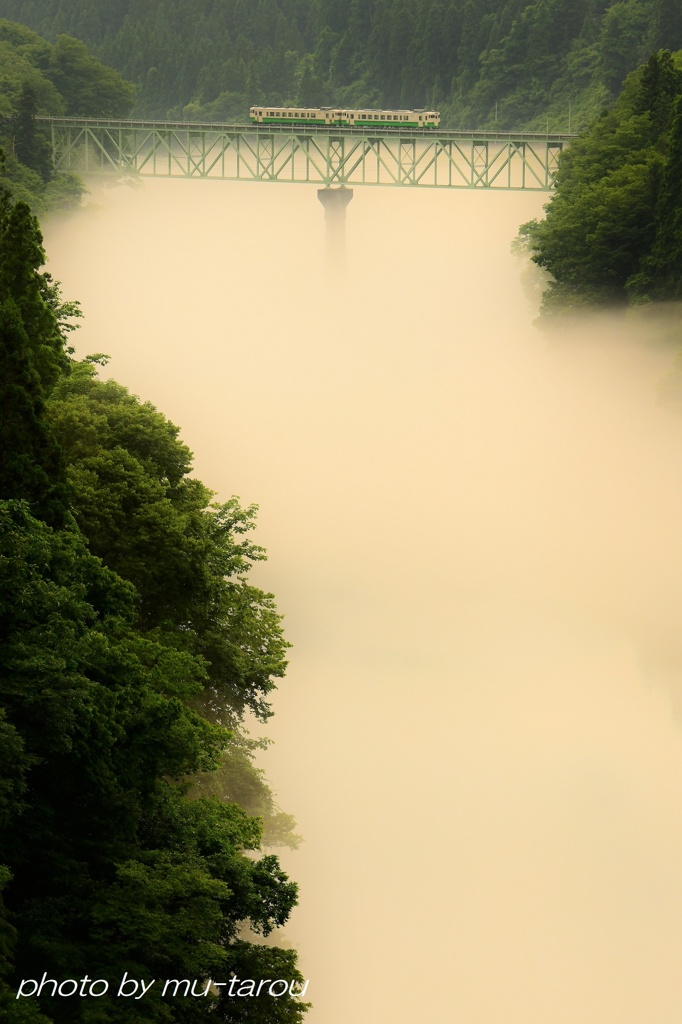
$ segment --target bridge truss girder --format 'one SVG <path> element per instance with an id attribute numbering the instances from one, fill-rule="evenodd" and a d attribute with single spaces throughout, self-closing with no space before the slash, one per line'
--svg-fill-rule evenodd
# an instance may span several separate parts
<path id="1" fill-rule="evenodd" d="M 571 137 L 527 134 L 406 131 L 375 131 L 278 127 L 228 126 L 203 124 L 103 121 L 50 118 L 54 170 L 90 174 L 112 173 L 151 176 L 307 183 L 328 187 L 385 186 L 549 191 L 553 187 L 559 155 Z"/>

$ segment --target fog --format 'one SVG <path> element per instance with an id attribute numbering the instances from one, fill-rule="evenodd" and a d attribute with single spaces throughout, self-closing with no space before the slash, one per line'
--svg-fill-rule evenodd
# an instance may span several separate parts
<path id="1" fill-rule="evenodd" d="M 583 321 L 552 339 L 532 326 L 536 311 L 508 248 L 519 224 L 542 212 L 542 195 L 357 188 L 347 214 L 347 275 L 325 280 L 323 210 L 307 186 L 159 181 L 92 192 L 88 209 L 45 227 L 50 270 L 85 310 L 76 351 L 110 353 L 109 373 L 176 422 L 196 456 L 195 473 L 225 501 L 232 493 L 260 505 L 258 539 L 271 556 L 255 578 L 277 596 L 293 651 L 269 733 L 277 741 L 263 761 L 285 809 L 296 814 L 306 845 L 282 859 L 301 886 L 301 901 L 285 935 L 299 947 L 315 1024 L 645 1024 L 679 1024 L 682 1007 L 682 734 L 676 713 L 682 603 L 682 420 L 658 402 L 658 386 L 671 354 L 650 340 L 656 328 L 606 315 Z"/>

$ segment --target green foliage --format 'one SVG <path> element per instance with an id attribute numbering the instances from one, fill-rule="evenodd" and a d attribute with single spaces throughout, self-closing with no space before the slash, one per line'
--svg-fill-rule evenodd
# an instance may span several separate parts
<path id="1" fill-rule="evenodd" d="M 549 272 L 553 278 L 544 297 L 543 309 L 547 312 L 597 304 L 625 304 L 630 297 L 673 297 L 679 293 L 680 256 L 680 162 L 679 119 L 673 117 L 676 99 L 682 92 L 682 71 L 668 51 L 661 51 L 628 77 L 614 108 L 572 144 L 561 160 L 556 193 L 547 209 L 546 220 L 524 226 L 523 233 L 530 244 L 534 261 Z"/>
<path id="2" fill-rule="evenodd" d="M 265 698 L 284 671 L 286 646 L 272 597 L 246 582 L 250 564 L 264 558 L 264 552 L 245 537 L 253 526 L 256 508 L 243 509 L 235 498 L 222 505 L 210 505 L 211 492 L 190 477 L 191 453 L 178 439 L 178 430 L 148 403 L 142 403 L 114 381 L 98 381 L 94 359 L 78 364 L 53 390 L 49 404 L 51 422 L 66 458 L 75 516 L 94 553 L 137 588 L 138 627 L 160 642 L 204 659 L 208 684 L 192 703 L 202 714 L 235 730 L 246 709 L 264 720 L 271 713 Z M 297 845 L 293 819 L 279 810 L 261 772 L 252 763 L 257 745 L 236 732 L 224 754 L 220 770 L 200 783 L 201 789 L 237 803 L 264 820 L 268 845 Z"/>
<path id="3" fill-rule="evenodd" d="M 387 106 L 438 106 L 451 127 L 550 127 L 554 130 L 581 129 L 613 98 L 624 77 L 657 46 L 677 46 L 676 36 L 682 29 L 678 0 L 489 0 L 277 0 L 178 3 L 174 0 L 156 0 L 135 5 L 104 3 L 100 0 L 62 0 L 57 11 L 50 0 L 0 0 L 0 13 L 25 22 L 52 39 L 64 31 L 83 40 L 104 61 L 138 84 L 136 115 L 245 120 L 250 103 L 345 103 Z"/>
<path id="4" fill-rule="evenodd" d="M 240 851 L 257 848 L 261 831 L 241 809 L 206 799 L 187 801 L 172 780 L 212 767 L 227 737 L 222 729 L 208 724 L 181 701 L 158 691 L 166 688 L 161 677 L 174 672 L 170 652 L 132 633 L 133 591 L 89 553 L 75 530 L 55 532 L 32 517 L 20 502 L 0 503 L 0 629 L 5 639 L 0 667 L 2 705 L 20 737 L 31 767 L 26 788 L 19 765 L 12 767 L 14 791 L 23 796 L 21 814 L 10 800 L 14 819 L 0 838 L 0 860 L 11 867 L 13 878 L 6 900 L 18 933 L 16 956 L 25 977 L 45 969 L 65 978 L 84 973 L 114 979 L 125 969 L 146 976 L 176 975 L 178 969 L 192 977 L 212 975 L 229 961 L 229 943 L 243 920 L 264 934 L 285 921 L 297 893 L 272 856 L 253 861 Z M 201 681 L 202 667 L 176 654 L 178 680 L 193 672 L 195 683 Z M 149 1019 L 163 1019 L 163 1007 L 144 1006 Z M 81 1015 L 56 1015 L 55 1019 L 81 1020 Z M 110 1009 L 103 1020 L 120 1018 Z"/>
<path id="5" fill-rule="evenodd" d="M 301 992 L 304 980 L 297 968 L 295 954 L 290 950 L 249 944 L 245 942 L 237 942 L 231 949 L 230 967 L 238 977 L 254 979 L 263 978 L 285 978 L 295 982 L 295 992 Z M 300 1024 L 309 1005 L 287 995 L 276 1000 L 264 993 L 252 999 L 230 1000 L 223 994 L 221 998 L 223 1019 L 231 1024 Z"/>
<path id="6" fill-rule="evenodd" d="M 175 648 L 206 660 L 209 683 L 204 699 L 207 713 L 230 723 L 248 710 L 263 720 L 271 713 L 266 697 L 284 671 L 286 646 L 272 596 L 250 585 L 246 579 L 251 563 L 265 558 L 263 550 L 244 537 L 253 527 L 256 508 L 243 509 L 235 498 L 222 505 L 210 505 L 211 492 L 189 476 L 191 453 L 177 438 L 178 430 L 149 404 L 143 404 L 113 381 L 98 381 L 92 363 L 83 363 L 58 382 L 50 401 L 50 413 L 57 438 L 65 453 L 77 520 L 93 551 L 137 589 L 139 628 Z"/>
<path id="7" fill-rule="evenodd" d="M 653 41 L 655 46 L 676 50 L 682 48 L 682 9 L 676 0 L 654 0 L 653 15 L 654 36 Z"/>
<path id="8" fill-rule="evenodd" d="M 80 41 L 65 35 L 59 35 L 51 52 L 48 73 L 50 79 L 66 102 L 66 112 L 68 116 L 121 118 L 127 116 L 134 102 L 134 87 L 123 79 L 119 73 L 103 65 L 90 54 L 86 46 Z"/>
<path id="9" fill-rule="evenodd" d="M 637 57 L 642 55 L 642 43 L 648 28 L 648 12 L 646 7 L 636 0 L 625 0 L 609 7 L 603 17 L 598 47 L 600 58 L 600 76 L 611 92 L 618 90 Z"/>
<path id="10" fill-rule="evenodd" d="M 255 745 L 227 730 L 249 709 L 264 719 L 270 713 L 264 698 L 283 669 L 285 644 L 272 598 L 247 584 L 248 567 L 265 554 L 246 538 L 256 512 L 233 501 L 212 507 L 208 489 L 189 476 L 191 453 L 177 440 L 178 429 L 115 383 L 96 380 L 94 367 L 103 357 L 71 365 L 65 339 L 79 308 L 61 298 L 58 286 L 41 269 L 44 258 L 40 230 L 27 205 L 0 194 L 0 370 L 4 459 L 0 473 L 0 902 L 0 1014 L 10 1024 L 107 1024 L 234 1019 L 234 1003 L 217 997 L 170 1003 L 156 991 L 143 1001 L 51 999 L 16 1000 L 14 993 L 21 978 L 105 978 L 115 987 L 125 970 L 137 978 L 187 977 L 204 981 L 256 963 L 273 978 L 282 968 L 299 981 L 294 953 L 249 944 L 239 937 L 245 929 L 265 937 L 287 920 L 298 892 L 272 855 L 257 856 L 264 834 L 261 823 L 236 804 L 187 790 L 219 767 L 228 771 L 230 743 L 251 754 Z M 306 1006 L 289 995 L 277 1002 L 272 1019 L 298 1024 Z M 259 794 L 268 817 L 279 813 L 264 783 Z M 262 1001 L 246 1018 L 264 1020 Z"/>
<path id="11" fill-rule="evenodd" d="M 32 57 L 36 59 L 35 51 L 25 46 L 17 48 L 8 40 L 6 28 L 11 23 L 0 21 L 0 111 L 10 118 L 18 108 L 20 97 L 23 89 L 27 87 L 32 91 L 35 98 L 36 111 L 42 114 L 60 115 L 64 113 L 65 105 L 56 88 L 46 75 L 42 67 L 32 62 Z"/>
<path id="12" fill-rule="evenodd" d="M 682 297 L 682 96 L 677 98 L 674 118 L 670 133 L 668 153 L 656 198 L 654 213 L 655 237 L 651 250 L 642 260 L 641 273 L 634 275 L 628 282 L 628 290 L 635 299 L 678 299 Z"/>
<path id="13" fill-rule="evenodd" d="M 21 497 L 29 501 L 37 514 L 54 524 L 62 524 L 66 515 L 67 499 L 64 467 L 61 452 L 45 419 L 43 398 L 60 373 L 64 373 L 68 366 L 61 330 L 55 310 L 49 303 L 49 284 L 40 273 L 44 258 L 40 229 L 28 206 L 22 202 L 11 204 L 8 192 L 0 192 L 0 352 L 3 372 L 0 378 L 0 443 L 5 454 L 0 467 L 0 498 Z"/>
<path id="14" fill-rule="evenodd" d="M 246 736 L 238 729 L 233 729 L 231 738 L 222 756 L 220 765 L 212 773 L 200 776 L 194 780 L 193 791 L 196 795 L 207 794 L 215 796 L 221 800 L 237 804 L 263 823 L 263 846 L 272 848 L 283 846 L 297 848 L 303 840 L 295 833 L 296 823 L 293 817 L 280 809 L 268 784 L 263 770 L 256 767 L 254 763 L 256 752 L 267 747 L 269 743 L 266 739 L 254 740 Z"/>
<path id="15" fill-rule="evenodd" d="M 0 195 L 0 298 L 15 302 L 25 330 L 30 334 L 32 345 L 32 366 L 38 375 L 41 387 L 46 390 L 52 387 L 59 375 L 67 372 L 69 366 L 57 311 L 58 302 L 51 287 L 51 280 L 39 272 L 45 261 L 45 254 L 42 246 L 43 238 L 37 221 L 26 204 L 21 202 L 11 204 L 9 194 Z"/>
<path id="16" fill-rule="evenodd" d="M 35 119 L 38 108 L 36 92 L 32 86 L 24 81 L 12 120 L 12 127 L 16 157 L 20 162 L 38 172 L 44 180 L 48 180 L 50 176 L 50 148 L 46 138 L 37 128 Z"/>
<path id="17" fill-rule="evenodd" d="M 0 381 L 0 440 L 4 454 L 0 469 L 0 497 L 19 496 L 28 500 L 37 512 L 51 522 L 62 523 L 67 506 L 61 452 L 44 420 L 44 403 L 39 378 L 33 364 L 32 347 L 16 303 L 9 298 L 0 303 L 0 351 L 2 355 L 3 375 Z"/>
<path id="18" fill-rule="evenodd" d="M 27 202 L 34 212 L 68 208 L 80 202 L 84 187 L 73 175 L 53 176 L 50 164 L 50 149 L 46 131 L 40 127 L 36 117 L 47 115 L 73 115 L 99 117 L 122 117 L 128 115 L 134 100 L 134 87 L 112 69 L 101 65 L 79 40 L 63 35 L 52 45 L 24 26 L 0 19 L 0 144 L 7 154 L 4 183 L 14 198 Z"/>

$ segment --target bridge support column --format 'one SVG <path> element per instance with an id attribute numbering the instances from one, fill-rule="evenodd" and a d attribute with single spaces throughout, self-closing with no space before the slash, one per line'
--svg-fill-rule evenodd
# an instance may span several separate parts
<path id="1" fill-rule="evenodd" d="M 317 191 L 317 195 L 324 208 L 325 214 L 326 254 L 326 262 L 328 273 L 342 273 L 345 269 L 345 226 L 346 208 L 353 197 L 353 190 L 345 187 L 335 188 L 326 187 Z"/>

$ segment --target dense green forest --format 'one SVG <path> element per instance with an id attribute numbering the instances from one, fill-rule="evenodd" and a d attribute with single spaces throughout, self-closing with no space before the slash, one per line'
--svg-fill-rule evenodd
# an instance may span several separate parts
<path id="1" fill-rule="evenodd" d="M 269 695 L 284 671 L 287 646 L 272 596 L 249 584 L 249 567 L 265 553 L 248 539 L 256 511 L 233 500 L 216 506 L 208 489 L 191 475 L 191 454 L 170 422 L 115 383 L 97 377 L 103 356 L 74 362 L 66 340 L 78 310 L 45 272 L 41 232 L 27 204 L 0 191 L 0 439 L 4 455 L 0 468 L 0 947 L 0 1017 L 9 1024 L 89 1024 L 216 1020 L 297 1024 L 307 1006 L 293 993 L 234 999 L 223 988 L 200 998 L 163 997 L 160 985 L 141 1000 L 114 997 L 124 971 L 133 979 L 196 979 L 200 993 L 209 979 L 283 979 L 302 986 L 294 951 L 257 941 L 287 921 L 298 890 L 264 846 L 296 842 L 291 818 L 281 812 L 253 760 L 254 746 L 242 726 L 247 712 L 264 722 L 270 714 Z M 44 973 L 49 980 L 99 979 L 95 996 L 55 996 L 49 982 L 39 998 L 29 998 Z M 101 998 L 104 981 L 110 982 L 113 997 Z M 27 998 L 15 998 L 23 978 Z"/>
<path id="2" fill-rule="evenodd" d="M 84 190 L 82 183 L 73 175 L 52 175 L 48 139 L 34 119 L 38 115 L 126 116 L 134 101 L 134 87 L 112 69 L 104 66 L 92 56 L 83 42 L 62 35 L 53 45 L 20 24 L 0 20 L 0 146 L 3 152 L 2 177 L 5 186 L 15 198 L 27 201 L 36 213 L 68 207 L 79 202 Z"/>
<path id="3" fill-rule="evenodd" d="M 658 51 L 645 65 L 629 75 L 615 105 L 568 147 L 560 162 L 556 193 L 546 208 L 546 219 L 522 226 L 521 236 L 536 263 L 552 275 L 542 303 L 545 313 L 598 305 L 621 305 L 682 298 L 682 52 Z"/>
<path id="4" fill-rule="evenodd" d="M 116 69 L 137 87 L 135 115 L 222 120 L 245 118 L 250 105 L 257 102 L 439 107 L 447 127 L 549 127 L 559 130 L 584 127 L 615 97 L 625 76 L 658 48 L 682 48 L 682 6 L 675 0 L 228 0 L 17 0 L 0 0 L 0 16 L 20 21 L 55 43 L 63 33 L 83 41 L 102 62 Z"/>

